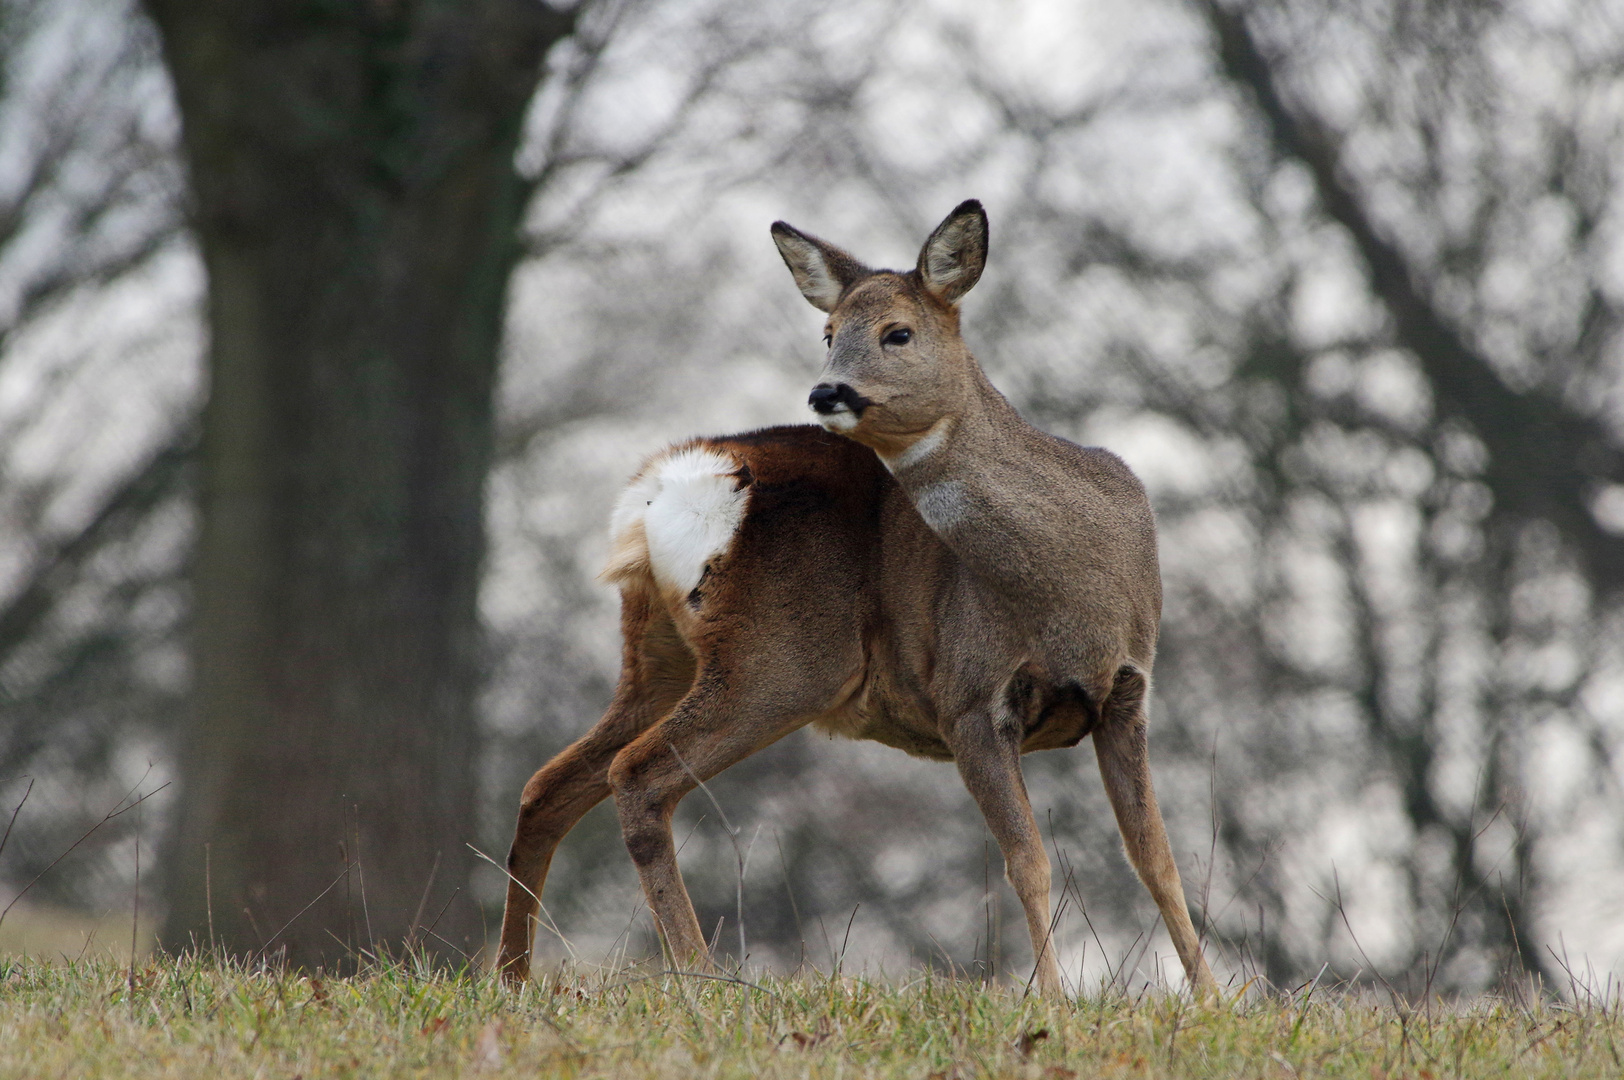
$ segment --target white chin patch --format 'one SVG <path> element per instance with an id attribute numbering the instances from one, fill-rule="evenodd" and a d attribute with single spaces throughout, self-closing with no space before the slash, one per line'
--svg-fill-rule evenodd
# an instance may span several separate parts
<path id="1" fill-rule="evenodd" d="M 818 420 L 827 430 L 839 434 L 845 434 L 855 429 L 860 421 L 858 416 L 847 408 L 843 408 L 839 411 L 826 414 L 818 414 Z"/>
<path id="2" fill-rule="evenodd" d="M 714 449 L 695 447 L 676 452 L 652 464 L 626 492 L 616 510 L 613 527 L 618 533 L 640 509 L 652 571 L 658 583 L 687 593 L 699 584 L 708 561 L 726 552 L 745 512 L 749 489 L 740 489 L 736 476 L 738 462 Z"/>

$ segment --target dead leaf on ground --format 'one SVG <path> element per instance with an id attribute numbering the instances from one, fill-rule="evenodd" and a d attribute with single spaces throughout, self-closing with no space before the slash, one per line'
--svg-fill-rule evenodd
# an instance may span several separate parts
<path id="1" fill-rule="evenodd" d="M 566 986 L 561 982 L 555 981 L 551 989 L 551 996 L 557 996 L 561 994 L 568 996 L 572 995 L 578 1001 L 583 1002 L 587 1000 L 587 996 L 582 990 L 577 987 Z"/>
<path id="2" fill-rule="evenodd" d="M 422 1034 L 430 1036 L 439 1034 L 448 1024 L 448 1020 L 442 1016 L 432 1018 L 425 1023 L 422 1028 Z"/>
<path id="3" fill-rule="evenodd" d="M 827 1039 L 827 1034 L 817 1033 L 807 1033 L 799 1031 L 792 1031 L 786 1037 L 799 1049 L 807 1049 L 815 1046 Z"/>
<path id="4" fill-rule="evenodd" d="M 781 1046 L 785 1041 L 792 1042 L 796 1049 L 806 1050 L 811 1049 L 827 1041 L 833 1035 L 833 1029 L 828 1017 L 824 1016 L 820 1018 L 818 1023 L 812 1032 L 791 1031 L 779 1041 Z"/>
<path id="5" fill-rule="evenodd" d="M 1029 1058 L 1033 1051 L 1039 1043 L 1050 1038 L 1050 1031 L 1046 1028 L 1041 1028 L 1034 1030 L 1030 1030 L 1022 1033 L 1016 1042 L 1016 1049 L 1023 1059 Z"/>

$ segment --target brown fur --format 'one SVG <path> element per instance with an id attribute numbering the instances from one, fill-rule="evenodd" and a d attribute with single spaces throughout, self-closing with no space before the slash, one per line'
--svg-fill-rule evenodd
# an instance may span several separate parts
<path id="1" fill-rule="evenodd" d="M 1193 929 L 1150 780 L 1144 705 L 1154 658 L 1161 599 L 1153 517 L 1142 487 L 1118 457 L 1042 433 L 1025 422 L 986 379 L 960 338 L 956 301 L 979 277 L 987 233 L 979 204 L 964 204 L 931 236 L 913 272 L 869 271 L 849 255 L 779 223 L 774 234 L 808 300 L 830 312 L 825 385 L 842 385 L 862 407 L 837 436 L 813 427 L 778 428 L 695 443 L 730 458 L 749 497 L 733 539 L 687 596 L 660 588 L 639 525 L 619 536 L 608 572 L 622 588 L 625 649 L 620 684 L 602 721 L 533 777 L 521 799 L 499 963 L 508 980 L 526 978 L 537 897 L 556 844 L 589 807 L 613 792 L 624 836 L 666 945 L 680 962 L 707 963 L 704 939 L 677 869 L 669 819 L 678 801 L 701 781 L 805 724 L 955 763 L 1006 857 L 1006 872 L 1029 918 L 1038 987 L 1048 994 L 1061 991 L 1049 926 L 1050 867 L 1021 778 L 1020 753 L 1074 745 L 1091 733 L 1128 855 L 1156 900 L 1191 982 L 1204 990 L 1214 985 Z M 900 327 L 912 335 L 903 345 L 886 337 Z"/>

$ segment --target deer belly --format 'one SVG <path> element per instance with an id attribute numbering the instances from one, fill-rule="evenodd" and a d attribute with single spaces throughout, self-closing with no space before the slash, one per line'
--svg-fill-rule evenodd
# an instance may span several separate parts
<path id="1" fill-rule="evenodd" d="M 813 726 L 832 735 L 875 742 L 896 748 L 915 756 L 936 760 L 952 760 L 952 754 L 940 735 L 938 727 L 930 711 L 907 697 L 878 686 L 870 679 L 838 708 L 814 720 Z"/>

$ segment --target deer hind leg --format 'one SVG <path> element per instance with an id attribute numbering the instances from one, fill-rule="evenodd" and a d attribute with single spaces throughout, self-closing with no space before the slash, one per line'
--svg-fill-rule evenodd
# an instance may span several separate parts
<path id="1" fill-rule="evenodd" d="M 1153 788 L 1149 766 L 1145 700 L 1147 685 L 1144 674 L 1129 664 L 1118 670 L 1113 688 L 1102 709 L 1101 721 L 1093 734 L 1100 772 L 1122 835 L 1127 856 L 1155 900 L 1190 983 L 1201 993 L 1216 990 L 1216 983 L 1205 960 L 1188 909 L 1179 874 Z"/>
<path id="2" fill-rule="evenodd" d="M 508 985 L 522 984 L 529 976 L 531 949 L 539 900 L 551 860 L 560 841 L 588 811 L 609 794 L 608 772 L 615 755 L 672 709 L 693 681 L 694 659 L 678 637 L 668 615 L 652 607 L 648 596 L 629 589 L 623 599 L 624 656 L 620 680 L 611 704 L 596 725 L 532 776 L 523 791 L 514 837 L 507 860 L 509 878 L 497 965 Z"/>
<path id="3" fill-rule="evenodd" d="M 624 838 L 658 928 L 675 963 L 708 967 L 710 955 L 678 866 L 670 820 L 679 801 L 696 786 L 829 710 L 859 659 L 854 641 L 849 659 L 827 648 L 797 664 L 794 647 L 756 636 L 747 647 L 702 662 L 693 687 L 668 718 L 640 736 L 616 756 L 609 773 Z"/>
<path id="4" fill-rule="evenodd" d="M 1033 948 L 1035 983 L 1045 997 L 1061 996 L 1063 989 L 1053 944 L 1050 911 L 1051 868 L 1030 803 L 1020 765 L 1020 730 L 1004 723 L 994 713 L 968 716 L 957 725 L 949 744 L 963 781 L 977 803 L 1005 859 L 1006 877 L 1024 908 Z"/>

